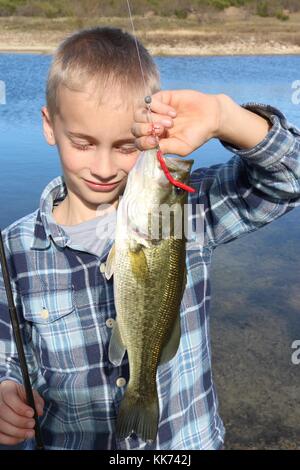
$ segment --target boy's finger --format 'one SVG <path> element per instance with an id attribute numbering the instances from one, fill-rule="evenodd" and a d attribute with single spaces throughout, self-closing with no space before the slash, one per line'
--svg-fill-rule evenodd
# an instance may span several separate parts
<path id="1" fill-rule="evenodd" d="M 160 150 L 161 148 L 163 154 L 174 154 L 178 156 L 184 157 L 188 155 L 193 150 L 188 143 L 184 142 L 181 138 L 180 140 L 175 138 L 170 137 L 170 138 L 160 140 Z"/>
<path id="2" fill-rule="evenodd" d="M 44 407 L 39 404 L 36 404 L 36 411 L 38 416 L 42 416 L 43 415 L 43 411 Z"/>
<path id="3" fill-rule="evenodd" d="M 32 429 L 23 429 L 19 427 L 14 426 L 0 419 L 0 426 L 1 432 L 8 436 L 25 440 L 26 439 L 33 438 L 34 436 L 34 430 Z"/>
<path id="4" fill-rule="evenodd" d="M 163 114 L 173 117 L 176 117 L 176 109 L 168 104 L 171 100 L 171 93 L 168 91 L 161 91 L 159 92 L 158 92 L 152 96 L 152 101 L 150 105 L 152 112 Z"/>
<path id="5" fill-rule="evenodd" d="M 3 404 L 3 406 L 1 406 L 1 417 L 4 421 L 21 428 L 26 428 L 31 429 L 35 426 L 35 422 L 33 418 L 24 417 L 20 416 L 17 414 L 11 409 L 8 406 Z"/>
<path id="6" fill-rule="evenodd" d="M 140 137 L 153 135 L 153 131 L 156 136 L 159 136 L 163 134 L 165 130 L 165 125 L 164 127 L 161 123 L 147 124 L 141 124 L 135 123 L 132 128 L 131 131 L 134 136 L 138 138 Z M 173 126 L 167 126 L 169 127 L 167 128 L 171 127 Z"/>
<path id="7" fill-rule="evenodd" d="M 176 109 L 168 104 L 171 100 L 171 93 L 168 91 L 162 91 L 152 95 L 152 100 L 150 104 L 150 108 L 153 113 L 163 115 L 174 118 L 177 114 Z M 136 113 L 138 113 L 139 119 L 134 120 L 140 121 L 141 115 L 142 117 L 141 122 L 145 122 L 147 121 L 146 117 L 149 113 L 148 107 L 144 106 L 136 110 Z"/>
<path id="8" fill-rule="evenodd" d="M 16 413 L 21 416 L 32 417 L 34 413 L 32 409 L 27 404 L 23 402 L 17 393 L 12 393 L 7 390 L 3 387 L 2 396 L 3 402 L 9 407 Z"/>
<path id="9" fill-rule="evenodd" d="M 165 139 L 161 139 L 159 142 L 160 148 L 163 154 L 173 154 L 184 157 L 188 155 L 193 150 L 187 143 L 182 140 L 179 140 L 175 138 L 170 137 Z M 143 137 L 136 139 L 135 143 L 139 150 L 146 150 L 154 148 L 157 146 L 157 142 L 153 137 L 149 136 L 150 137 Z"/>
<path id="10" fill-rule="evenodd" d="M 34 399 L 37 412 L 40 416 L 43 413 L 43 409 L 45 404 L 44 400 L 36 390 L 33 390 Z"/>
<path id="11" fill-rule="evenodd" d="M 151 120 L 150 118 L 149 111 L 142 109 L 137 109 L 134 114 L 134 121 L 137 123 L 151 123 L 152 121 L 155 123 L 159 122 L 162 123 L 167 126 L 171 126 L 173 124 L 173 120 L 170 116 L 165 113 L 156 113 L 152 112 L 151 115 Z"/>
<path id="12" fill-rule="evenodd" d="M 2 433 L 0 433 L 0 444 L 5 445 L 16 445 L 23 442 L 26 439 L 22 438 L 16 438 L 6 435 Z"/>
<path id="13" fill-rule="evenodd" d="M 157 146 L 157 142 L 155 138 L 151 136 L 147 137 L 142 137 L 135 140 L 135 143 L 138 149 L 142 150 L 147 150 L 153 148 L 154 148 Z"/>

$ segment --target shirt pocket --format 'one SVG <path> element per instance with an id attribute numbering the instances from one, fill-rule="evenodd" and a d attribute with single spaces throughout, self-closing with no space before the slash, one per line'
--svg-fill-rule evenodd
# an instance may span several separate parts
<path id="1" fill-rule="evenodd" d="M 84 355 L 84 343 L 80 318 L 76 307 L 73 286 L 67 289 L 57 289 L 52 291 L 32 292 L 22 294 L 21 299 L 24 318 L 30 323 L 32 344 L 37 360 L 42 369 L 50 370 L 54 372 L 74 372 L 86 367 L 86 363 Z"/>

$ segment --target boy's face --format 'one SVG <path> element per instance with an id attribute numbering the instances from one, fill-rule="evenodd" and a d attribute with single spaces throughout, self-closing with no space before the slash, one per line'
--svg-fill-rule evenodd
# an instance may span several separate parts
<path id="1" fill-rule="evenodd" d="M 126 92 L 124 98 L 124 103 L 111 92 L 111 96 L 106 97 L 105 104 L 98 105 L 92 93 L 71 91 L 65 87 L 59 87 L 59 112 L 54 119 L 54 123 L 50 122 L 48 111 L 46 107 L 42 108 L 43 116 L 44 133 L 47 141 L 50 145 L 57 145 L 59 151 L 68 193 L 72 193 L 72 201 L 80 200 L 88 210 L 95 209 L 101 204 L 116 204 L 120 195 L 125 189 L 128 174 L 135 162 L 139 152 L 134 143 L 134 138 L 131 132 L 133 121 L 133 106 L 126 106 Z M 98 183 L 98 185 L 89 185 L 88 182 Z"/>

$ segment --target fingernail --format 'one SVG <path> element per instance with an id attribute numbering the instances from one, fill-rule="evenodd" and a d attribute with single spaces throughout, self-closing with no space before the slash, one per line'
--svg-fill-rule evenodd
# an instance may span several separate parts
<path id="1" fill-rule="evenodd" d="M 28 421 L 27 423 L 27 427 L 28 427 L 31 428 L 29 427 L 33 428 L 35 424 L 35 422 L 33 419 L 32 421 Z"/>
<path id="2" fill-rule="evenodd" d="M 26 438 L 28 439 L 33 438 L 35 433 L 33 432 L 35 431 L 30 431 L 26 433 Z"/>
<path id="3" fill-rule="evenodd" d="M 170 126 L 172 125 L 172 121 L 165 119 L 164 119 L 160 122 L 166 127 Z"/>
<path id="4" fill-rule="evenodd" d="M 155 138 L 154 137 L 150 137 L 147 139 L 147 143 L 151 145 L 155 145 L 157 142 Z"/>
<path id="5" fill-rule="evenodd" d="M 157 135 L 161 132 L 161 126 L 154 126 L 153 131 L 154 134 Z"/>
<path id="6" fill-rule="evenodd" d="M 168 115 L 172 117 L 176 117 L 176 111 L 172 111 L 172 110 L 168 112 Z"/>
<path id="7" fill-rule="evenodd" d="M 26 416 L 31 418 L 31 416 L 32 418 L 34 414 L 33 410 L 29 410 L 26 412 Z"/>

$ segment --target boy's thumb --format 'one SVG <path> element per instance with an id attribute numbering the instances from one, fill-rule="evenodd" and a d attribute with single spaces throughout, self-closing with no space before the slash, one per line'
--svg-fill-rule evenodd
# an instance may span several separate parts
<path id="1" fill-rule="evenodd" d="M 37 413 L 40 417 L 43 413 L 43 411 L 45 403 L 43 399 L 37 391 L 33 390 L 34 399 Z"/>

